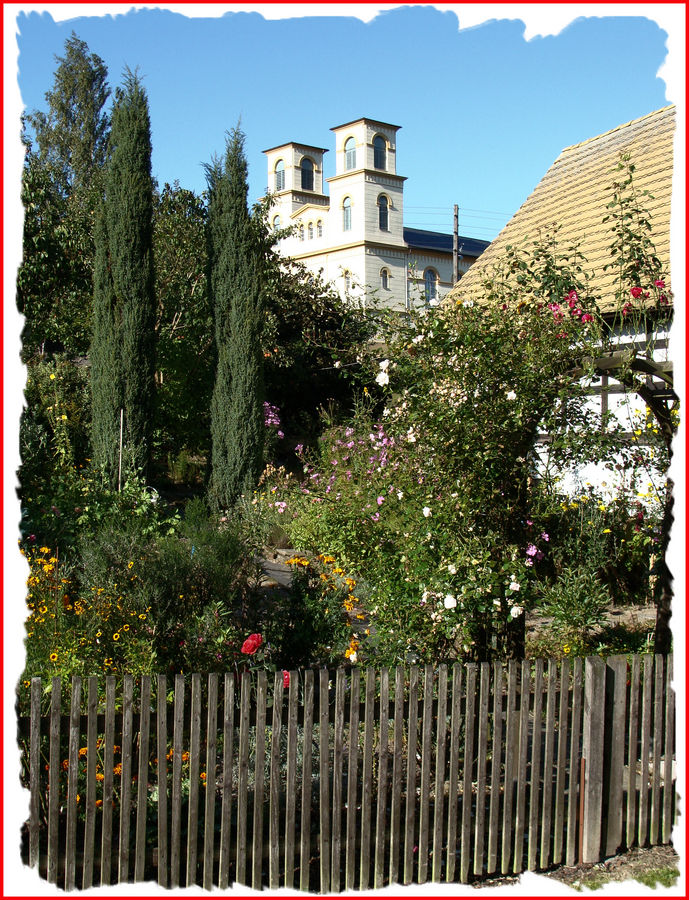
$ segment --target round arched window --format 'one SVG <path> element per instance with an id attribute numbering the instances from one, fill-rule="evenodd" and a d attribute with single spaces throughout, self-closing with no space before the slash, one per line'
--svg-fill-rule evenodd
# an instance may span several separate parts
<path id="1" fill-rule="evenodd" d="M 345 153 L 345 170 L 351 170 L 356 168 L 356 146 L 354 138 L 352 136 L 346 140 L 344 147 Z"/>
<path id="2" fill-rule="evenodd" d="M 380 195 L 378 199 L 379 226 L 380 230 L 388 231 L 388 210 L 389 206 L 387 197 L 384 195 Z"/>
<path id="3" fill-rule="evenodd" d="M 380 277 L 381 287 L 384 291 L 389 289 L 389 271 L 385 268 L 380 269 Z"/>
<path id="4" fill-rule="evenodd" d="M 429 268 L 425 271 L 424 276 L 425 297 L 426 303 L 433 304 L 437 302 L 437 274 L 434 270 Z"/>
<path id="5" fill-rule="evenodd" d="M 283 160 L 279 160 L 275 166 L 275 190 L 278 191 L 284 190 L 285 186 L 285 169 Z"/>
<path id="6" fill-rule="evenodd" d="M 303 190 L 313 191 L 314 187 L 314 166 L 312 161 L 307 158 L 303 158 L 301 162 L 301 186 Z"/>
<path id="7" fill-rule="evenodd" d="M 374 138 L 373 144 L 374 152 L 374 168 L 381 170 L 386 170 L 386 140 L 381 136 L 379 135 Z"/>
<path id="8" fill-rule="evenodd" d="M 343 202 L 343 230 L 347 231 L 351 230 L 351 198 L 346 197 Z"/>

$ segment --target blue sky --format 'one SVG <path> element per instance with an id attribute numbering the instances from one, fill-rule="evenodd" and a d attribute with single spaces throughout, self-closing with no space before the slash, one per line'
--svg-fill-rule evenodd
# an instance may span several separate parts
<path id="1" fill-rule="evenodd" d="M 652 4 L 623 4 L 617 16 L 584 15 L 556 34 L 525 39 L 524 21 L 505 18 L 514 8 L 487 4 L 484 24 L 460 28 L 468 18 L 462 6 L 389 6 L 367 23 L 349 14 L 354 7 L 330 4 L 327 14 L 268 20 L 258 11 L 189 18 L 173 10 L 142 8 L 113 15 L 102 12 L 118 8 L 96 4 L 70 8 L 87 14 L 66 20 L 60 6 L 47 4 L 43 13 L 19 10 L 16 18 L 20 93 L 27 108 L 45 108 L 44 94 L 52 85 L 55 62 L 72 30 L 106 61 L 111 87 L 121 82 L 124 67 L 139 68 L 148 92 L 152 125 L 154 174 L 161 184 L 178 179 L 183 186 L 199 191 L 206 187 L 202 165 L 223 149 L 225 132 L 240 120 L 247 137 L 251 201 L 262 195 L 267 183 L 264 149 L 292 140 L 329 148 L 325 158 L 325 177 L 334 173 L 333 127 L 363 115 L 402 126 L 398 139 L 398 173 L 409 177 L 405 185 L 405 225 L 451 231 L 453 203 L 460 204 L 460 233 L 491 240 L 525 199 L 564 147 L 579 142 L 674 101 L 658 72 L 667 55 L 667 31 L 651 18 Z M 588 14 L 603 11 L 600 3 L 579 7 Z M 302 3 L 297 11 L 321 10 Z"/>

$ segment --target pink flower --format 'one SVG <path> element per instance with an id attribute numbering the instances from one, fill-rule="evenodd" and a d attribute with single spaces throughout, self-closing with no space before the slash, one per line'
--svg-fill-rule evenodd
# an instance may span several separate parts
<path id="1" fill-rule="evenodd" d="M 263 643 L 262 635 L 258 633 L 252 634 L 246 639 L 241 648 L 241 653 L 248 655 L 253 655 Z"/>
<path id="2" fill-rule="evenodd" d="M 643 293 L 642 288 L 637 286 L 638 287 L 635 287 L 631 288 L 630 293 L 632 297 L 636 299 L 640 297 Z"/>
<path id="3" fill-rule="evenodd" d="M 659 288 L 664 288 L 665 284 L 664 280 L 658 280 L 654 281 L 655 286 Z"/>
<path id="4" fill-rule="evenodd" d="M 622 311 L 622 315 L 625 316 L 629 314 L 632 310 L 633 308 L 631 304 L 627 303 L 623 306 Z"/>
<path id="5" fill-rule="evenodd" d="M 593 320 L 593 316 L 588 313 L 584 313 L 581 318 L 581 322 L 584 323 L 592 322 Z"/>
<path id="6" fill-rule="evenodd" d="M 377 501 L 378 506 L 381 506 L 383 503 L 385 498 L 382 496 L 378 496 Z"/>

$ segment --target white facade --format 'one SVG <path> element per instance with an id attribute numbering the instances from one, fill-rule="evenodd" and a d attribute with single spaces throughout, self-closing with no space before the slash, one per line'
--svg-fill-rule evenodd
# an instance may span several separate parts
<path id="1" fill-rule="evenodd" d="M 403 222 L 403 191 L 405 178 L 396 171 L 398 126 L 363 118 L 331 129 L 335 136 L 335 175 L 323 181 L 323 159 L 326 149 L 292 142 L 266 150 L 269 190 L 275 195 L 269 218 L 274 228 L 294 227 L 292 234 L 280 241 L 278 247 L 280 254 L 300 261 L 338 289 L 342 296 L 361 299 L 375 296 L 381 305 L 401 310 L 425 302 L 437 302 L 452 286 L 452 235 L 406 228 Z M 459 273 L 463 273 L 486 246 L 487 242 L 459 237 Z"/>

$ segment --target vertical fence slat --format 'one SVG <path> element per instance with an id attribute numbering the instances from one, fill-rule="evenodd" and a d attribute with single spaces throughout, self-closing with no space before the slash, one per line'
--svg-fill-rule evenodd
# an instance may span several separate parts
<path id="1" fill-rule="evenodd" d="M 536 869 L 539 832 L 540 770 L 541 744 L 542 710 L 543 676 L 543 659 L 536 659 L 534 666 L 533 691 L 534 698 L 533 707 L 533 739 L 531 755 L 531 771 L 529 801 L 529 817 L 527 868 L 530 872 Z"/>
<path id="2" fill-rule="evenodd" d="M 574 660 L 572 673 L 571 730 L 567 807 L 567 828 L 566 865 L 571 867 L 575 865 L 577 858 L 577 827 L 579 804 L 579 790 L 583 790 L 583 785 L 579 785 L 580 761 L 580 749 L 582 702 L 582 660 L 578 658 Z M 578 854 L 581 855 L 581 847 Z"/>
<path id="3" fill-rule="evenodd" d="M 79 750 L 81 703 L 81 676 L 73 676 L 71 698 L 69 736 L 68 760 L 67 824 L 66 829 L 65 858 L 65 890 L 73 890 L 76 884 L 76 845 L 78 782 Z"/>
<path id="4" fill-rule="evenodd" d="M 358 765 L 358 745 L 359 723 L 360 693 L 360 671 L 356 668 L 351 671 L 348 761 L 348 769 L 346 835 L 345 882 L 346 891 L 354 888 L 356 873 L 356 833 L 357 811 Z"/>
<path id="5" fill-rule="evenodd" d="M 487 766 L 488 740 L 488 715 L 490 695 L 490 664 L 486 662 L 480 664 L 480 684 L 478 726 L 476 754 L 477 760 L 475 829 L 474 830 L 474 851 L 473 870 L 475 875 L 481 875 L 483 871 L 483 861 L 485 837 L 486 770 Z"/>
<path id="6" fill-rule="evenodd" d="M 233 780 L 234 707 L 234 677 L 232 673 L 225 673 L 224 680 L 223 715 L 223 763 L 220 846 L 218 887 L 224 891 L 229 885 L 232 828 L 231 823 Z"/>
<path id="7" fill-rule="evenodd" d="M 297 732 L 298 700 L 297 695 L 298 679 L 297 672 L 290 672 L 290 677 L 288 697 L 287 752 L 286 785 L 286 798 L 284 844 L 284 886 L 290 889 L 294 887 L 294 864 L 296 821 L 297 771 Z"/>
<path id="8" fill-rule="evenodd" d="M 314 712 L 314 674 L 312 670 L 306 670 L 304 677 L 304 714 L 302 760 L 301 834 L 300 839 L 300 890 L 309 891 L 310 873 L 310 834 L 311 812 L 312 782 L 312 743 Z"/>
<path id="9" fill-rule="evenodd" d="M 40 755 L 41 733 L 41 679 L 34 676 L 31 680 L 30 697 L 30 744 L 29 748 L 30 794 L 29 839 L 29 866 L 33 868 L 39 868 L 40 825 L 39 821 L 40 795 L 40 771 L 41 759 Z"/>
<path id="10" fill-rule="evenodd" d="M 380 710 L 379 733 L 378 762 L 378 788 L 376 818 L 375 854 L 374 873 L 374 889 L 378 889 L 383 886 L 386 839 L 385 827 L 386 823 L 387 793 L 388 746 L 389 732 L 389 669 L 383 668 L 380 674 Z M 336 766 L 335 773 L 339 772 Z"/>
<path id="11" fill-rule="evenodd" d="M 403 883 L 408 884 L 413 881 L 414 857 L 414 837 L 416 794 L 416 757 L 418 722 L 418 679 L 419 671 L 417 667 L 412 666 L 409 673 L 409 690 L 407 744 L 407 759 L 405 815 L 404 870 Z"/>
<path id="12" fill-rule="evenodd" d="M 598 657 L 586 657 L 585 664 L 584 719 L 583 728 L 583 756 L 585 763 L 584 786 L 584 808 L 582 862 L 586 863 L 599 861 L 600 857 L 602 825 L 604 740 L 605 708 L 604 699 L 605 695 L 606 669 L 604 660 Z"/>
<path id="13" fill-rule="evenodd" d="M 665 700 L 665 730 L 663 780 L 663 807 L 662 830 L 662 843 L 669 843 L 672 837 L 673 815 L 673 795 L 674 791 L 673 778 L 674 734 L 674 692 L 672 688 L 673 666 L 673 658 L 671 654 L 666 657 Z"/>
<path id="14" fill-rule="evenodd" d="M 557 669 L 556 661 L 552 659 L 548 661 L 547 696 L 545 726 L 545 743 L 543 763 L 543 782 L 540 854 L 540 868 L 546 869 L 549 863 L 551 840 L 554 742 L 555 734 L 555 712 Z"/>
<path id="15" fill-rule="evenodd" d="M 61 762 L 60 745 L 61 689 L 61 679 L 57 677 L 52 679 L 51 688 L 51 704 L 49 746 L 49 791 L 48 816 L 47 879 L 49 883 L 57 884 L 58 872 L 58 847 L 60 794 L 59 789 L 59 774 Z"/>
<path id="16" fill-rule="evenodd" d="M 640 762 L 639 793 L 638 842 L 640 846 L 644 846 L 648 839 L 649 797 L 648 783 L 649 771 L 649 760 L 652 706 L 652 685 L 653 657 L 649 653 L 643 656 L 643 681 Z"/>
<path id="17" fill-rule="evenodd" d="M 631 661 L 629 700 L 627 770 L 627 777 L 626 781 L 627 791 L 626 840 L 626 847 L 632 847 L 636 841 L 637 809 L 637 775 L 638 757 L 639 697 L 640 675 L 640 658 L 635 654 Z"/>
<path id="18" fill-rule="evenodd" d="M 95 841 L 96 764 L 97 760 L 96 748 L 97 736 L 97 716 L 98 680 L 96 676 L 90 676 L 87 680 L 87 728 L 86 745 L 88 749 L 87 754 L 87 762 L 84 837 L 84 850 L 82 876 L 82 889 L 88 888 L 93 885 L 93 876 Z"/>
<path id="19" fill-rule="evenodd" d="M 249 751 L 250 697 L 251 675 L 245 671 L 241 677 L 240 714 L 240 722 L 238 764 L 237 828 L 236 849 L 236 880 L 241 885 L 246 885 L 247 829 L 247 824 Z"/>
<path id="20" fill-rule="evenodd" d="M 170 879 L 170 887 L 180 887 L 182 813 L 181 800 L 181 784 L 185 691 L 184 675 L 178 674 L 175 677 L 174 696 L 172 766 L 171 815 Z"/>
<path id="21" fill-rule="evenodd" d="M 319 807 L 320 827 L 319 842 L 320 864 L 320 891 L 324 893 L 328 891 L 330 883 L 330 820 L 329 797 L 330 758 L 329 735 L 329 673 L 327 669 L 320 669 L 319 674 Z"/>
<path id="22" fill-rule="evenodd" d="M 187 830 L 186 875 L 186 887 L 196 885 L 198 855 L 198 839 L 200 776 L 200 743 L 201 721 L 201 673 L 192 673 L 191 678 L 191 691 L 189 748 L 189 786 Z"/>
<path id="23" fill-rule="evenodd" d="M 465 737 L 463 761 L 462 804 L 461 828 L 460 881 L 465 884 L 468 880 L 471 860 L 471 840 L 473 763 L 474 747 L 475 705 L 477 664 L 469 663 L 466 667 L 465 714 Z"/>
<path id="24" fill-rule="evenodd" d="M 259 670 L 257 680 L 255 746 L 253 832 L 252 861 L 252 888 L 258 891 L 262 886 L 263 815 L 265 758 L 266 711 L 267 685 L 267 679 L 265 670 Z"/>
<path id="25" fill-rule="evenodd" d="M 493 719 L 490 799 L 486 874 L 493 874 L 497 867 L 501 773 L 503 672 L 503 665 L 496 661 L 493 666 Z"/>
<path id="26" fill-rule="evenodd" d="M 369 886 L 371 855 L 370 841 L 372 801 L 373 751 L 374 716 L 376 670 L 367 668 L 365 680 L 364 744 L 363 755 L 361 809 L 361 836 L 359 886 L 359 890 L 366 890 Z"/>
<path id="27" fill-rule="evenodd" d="M 507 875 L 510 870 L 512 823 L 512 813 L 515 773 L 515 750 L 518 738 L 518 725 L 516 705 L 516 691 L 517 669 L 515 660 L 509 660 L 507 674 L 507 689 L 505 723 L 506 734 L 505 739 L 504 799 L 503 804 L 501 859 L 501 874 Z"/>
<path id="28" fill-rule="evenodd" d="M 430 778 L 431 758 L 433 754 L 432 739 L 433 709 L 433 667 L 426 664 L 424 672 L 424 689 L 422 733 L 420 797 L 418 856 L 418 881 L 421 885 L 427 881 L 429 837 L 430 803 Z"/>
<path id="29" fill-rule="evenodd" d="M 103 786 L 101 862 L 101 885 L 110 885 L 112 876 L 112 849 L 114 774 L 113 770 L 114 756 L 115 702 L 116 678 L 111 675 L 105 678 L 106 701 L 105 710 L 105 727 L 103 749 L 103 765 L 104 775 Z"/>
<path id="30" fill-rule="evenodd" d="M 660 781 L 662 746 L 663 686 L 664 658 L 659 654 L 655 656 L 654 681 L 653 747 L 653 767 L 651 783 L 651 808 L 650 831 L 649 837 L 651 846 L 655 846 L 658 842 L 660 827 Z"/>
<path id="31" fill-rule="evenodd" d="M 558 712 L 557 729 L 558 737 L 557 750 L 554 823 L 553 836 L 553 864 L 558 865 L 562 862 L 563 852 L 565 797 L 565 782 L 567 759 L 567 747 L 568 725 L 567 721 L 570 663 L 569 659 L 563 658 L 560 669 L 560 700 Z"/>
<path id="32" fill-rule="evenodd" d="M 133 676 L 125 674 L 123 678 L 122 728 L 121 745 L 120 814 L 119 840 L 118 883 L 126 883 L 129 879 L 130 831 L 131 811 L 132 776 L 133 701 Z"/>
<path id="33" fill-rule="evenodd" d="M 449 765 L 448 806 L 448 818 L 446 864 L 446 882 L 452 882 L 455 876 L 457 847 L 457 814 L 459 783 L 459 758 L 461 714 L 462 665 L 456 662 L 453 666 L 451 716 L 451 731 Z"/>
<path id="34" fill-rule="evenodd" d="M 277 670 L 274 678 L 271 735 L 270 781 L 269 806 L 269 886 L 271 890 L 276 890 L 279 886 L 280 815 L 280 745 L 282 729 L 283 681 L 283 673 Z M 288 793 L 293 793 L 294 787 L 287 781 L 286 789 Z"/>
<path id="35" fill-rule="evenodd" d="M 438 687 L 436 733 L 436 765 L 434 791 L 433 853 L 432 881 L 437 882 L 441 881 L 443 857 L 443 827 L 445 776 L 445 762 L 447 727 L 447 699 L 448 671 L 446 665 L 440 665 L 438 673 Z"/>
<path id="36" fill-rule="evenodd" d="M 624 755 L 626 731 L 626 696 L 627 662 L 625 656 L 614 656 L 607 659 L 606 690 L 606 714 L 605 759 L 607 788 L 604 809 L 605 814 L 604 829 L 605 834 L 604 851 L 606 857 L 613 856 L 619 850 L 623 837 Z"/>
<path id="37" fill-rule="evenodd" d="M 395 670 L 395 691 L 391 788 L 389 884 L 397 883 L 399 876 L 400 835 L 403 737 L 404 674 L 404 670 L 398 666 Z"/>
<path id="38" fill-rule="evenodd" d="M 336 675 L 335 708 L 334 713 L 333 764 L 332 770 L 333 777 L 331 837 L 331 878 L 330 891 L 335 893 L 340 891 L 341 861 L 342 793 L 343 769 L 344 719 L 344 711 L 346 680 L 345 670 L 339 666 Z"/>
<path id="39" fill-rule="evenodd" d="M 204 820 L 203 888 L 210 891 L 213 885 L 215 817 L 216 779 L 217 729 L 218 679 L 217 673 L 209 673 L 208 678 L 206 748 L 206 776 L 205 783 L 206 787 Z"/>
<path id="40" fill-rule="evenodd" d="M 529 712 L 531 693 L 530 663 L 524 659 L 521 664 L 521 690 L 519 716 L 519 748 L 517 778 L 514 851 L 513 872 L 516 874 L 522 871 L 524 846 L 525 815 L 527 766 L 528 752 Z"/>
<path id="41" fill-rule="evenodd" d="M 156 722 L 157 784 L 158 793 L 157 804 L 158 817 L 157 826 L 157 883 L 162 887 L 166 888 L 169 882 L 168 875 L 168 795 L 167 770 L 167 680 L 165 675 L 158 675 L 156 687 Z"/>
<path id="42" fill-rule="evenodd" d="M 135 855 L 135 869 L 134 880 L 139 882 L 144 880 L 146 845 L 146 826 L 148 790 L 149 749 L 150 727 L 151 675 L 142 675 L 140 686 L 140 711 L 137 801 Z"/>

